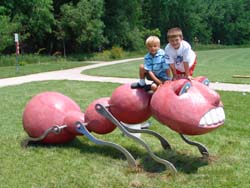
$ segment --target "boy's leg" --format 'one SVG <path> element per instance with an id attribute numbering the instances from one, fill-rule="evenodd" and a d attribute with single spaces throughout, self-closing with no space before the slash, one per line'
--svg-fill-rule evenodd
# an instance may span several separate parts
<path id="1" fill-rule="evenodd" d="M 132 83 L 131 86 L 132 89 L 138 88 L 142 88 L 145 87 L 146 83 L 145 80 L 145 76 L 146 72 L 144 68 L 144 64 L 140 64 L 139 69 L 139 76 L 140 78 L 139 82 L 135 83 Z"/>
<path id="2" fill-rule="evenodd" d="M 144 64 L 140 64 L 139 69 L 139 74 L 140 78 L 139 83 L 140 86 L 145 86 L 146 84 L 145 80 L 145 76 L 146 72 L 144 68 Z"/>
<path id="3" fill-rule="evenodd" d="M 185 72 L 182 72 L 178 70 L 176 70 L 176 78 L 179 79 L 185 77 Z"/>
<path id="4" fill-rule="evenodd" d="M 194 63 L 189 69 L 190 76 L 192 76 L 196 65 L 197 63 L 197 61 L 195 57 Z"/>
<path id="5" fill-rule="evenodd" d="M 196 65 L 197 63 L 196 57 L 193 64 L 190 68 L 189 66 L 189 75 L 192 76 Z M 186 77 L 185 76 L 185 72 L 182 72 L 178 70 L 176 70 L 177 78 L 178 79 Z"/>

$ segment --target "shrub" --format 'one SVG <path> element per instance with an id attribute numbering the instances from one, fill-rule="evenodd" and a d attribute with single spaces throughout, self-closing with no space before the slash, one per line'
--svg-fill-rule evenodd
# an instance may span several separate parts
<path id="1" fill-rule="evenodd" d="M 21 66 L 25 66 L 27 63 L 28 65 L 28 63 L 24 61 L 20 61 L 18 64 Z"/>
<path id="2" fill-rule="evenodd" d="M 110 58 L 113 59 L 118 59 L 123 57 L 124 53 L 122 48 L 120 47 L 112 47 L 112 49 L 110 51 Z"/>

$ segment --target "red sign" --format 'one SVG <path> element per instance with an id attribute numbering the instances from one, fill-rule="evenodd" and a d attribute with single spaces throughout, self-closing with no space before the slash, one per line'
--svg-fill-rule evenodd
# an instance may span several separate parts
<path id="1" fill-rule="evenodd" d="M 19 55 L 19 42 L 16 42 L 16 55 Z"/>

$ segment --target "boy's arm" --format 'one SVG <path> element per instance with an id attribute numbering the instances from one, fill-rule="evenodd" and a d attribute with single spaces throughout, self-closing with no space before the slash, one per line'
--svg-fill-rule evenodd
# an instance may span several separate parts
<path id="1" fill-rule="evenodd" d="M 162 84 L 162 81 L 158 79 L 152 71 L 148 71 L 148 73 L 151 79 L 158 85 Z"/>
<path id="2" fill-rule="evenodd" d="M 187 62 L 183 62 L 184 66 L 185 74 L 185 78 L 191 79 L 193 77 L 190 76 L 189 67 L 189 63 Z"/>
<path id="3" fill-rule="evenodd" d="M 187 62 L 183 62 L 184 65 L 185 75 L 187 78 L 189 75 L 189 63 Z"/>
<path id="4" fill-rule="evenodd" d="M 168 69 L 167 67 L 166 72 L 167 77 L 171 78 L 171 72 L 169 67 Z"/>
<path id="5" fill-rule="evenodd" d="M 173 79 L 174 81 L 177 77 L 176 69 L 174 63 L 173 64 L 169 64 L 170 66 L 171 71 L 173 75 Z"/>

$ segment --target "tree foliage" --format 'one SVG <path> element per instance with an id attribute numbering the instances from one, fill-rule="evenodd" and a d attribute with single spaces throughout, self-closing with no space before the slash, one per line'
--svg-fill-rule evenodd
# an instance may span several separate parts
<path id="1" fill-rule="evenodd" d="M 0 0 L 0 52 L 5 53 L 13 53 L 13 33 L 19 33 L 21 38 L 21 44 L 22 52 L 35 52 L 44 47 L 46 53 L 52 53 L 55 51 L 68 51 L 69 53 L 80 52 L 92 52 L 101 49 L 110 49 L 115 46 L 121 47 L 128 50 L 135 50 L 144 46 L 145 39 L 150 35 L 156 35 L 161 38 L 162 44 L 166 43 L 166 33 L 169 28 L 174 27 L 180 27 L 183 31 L 185 39 L 191 43 L 193 42 L 194 38 L 198 38 L 199 42 L 204 44 L 220 42 L 227 45 L 238 44 L 250 44 L 250 0 L 229 0 L 225 1 L 207 0 L 160 0 L 156 1 L 152 0 L 39 0 Z"/>
<path id="2" fill-rule="evenodd" d="M 0 15 L 0 24 L 1 22 L 0 31 L 0 52 L 2 51 L 9 46 L 13 45 L 14 38 L 13 40 L 13 34 L 17 27 L 17 24 L 13 23 L 10 22 L 10 18 L 8 16 L 4 16 Z"/>
<path id="3" fill-rule="evenodd" d="M 75 5 L 72 3 L 61 5 L 61 16 L 58 21 L 59 35 L 63 32 L 63 36 L 62 34 L 60 38 L 64 38 L 69 45 L 71 45 L 73 50 L 78 51 L 82 50 L 87 51 L 94 50 L 101 46 L 105 42 L 105 38 L 103 34 L 104 25 L 101 19 L 103 12 L 103 0 L 81 0 Z"/>

